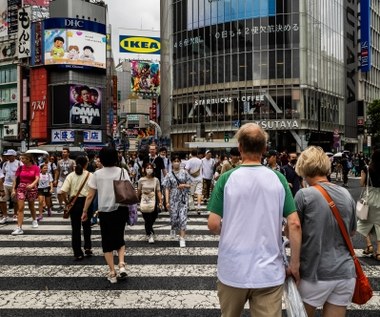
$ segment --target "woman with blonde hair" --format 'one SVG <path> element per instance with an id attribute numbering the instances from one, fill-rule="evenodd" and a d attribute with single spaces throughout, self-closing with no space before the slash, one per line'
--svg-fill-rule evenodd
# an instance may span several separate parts
<path id="1" fill-rule="evenodd" d="M 38 223 L 36 219 L 35 201 L 38 195 L 38 191 L 37 186 L 39 181 L 40 171 L 39 167 L 34 164 L 34 159 L 32 154 L 25 153 L 21 155 L 21 161 L 23 164 L 17 170 L 15 175 L 16 177 L 13 183 L 12 196 L 16 196 L 18 209 L 17 214 L 17 225 L 16 229 L 12 233 L 12 235 L 21 235 L 24 233 L 22 227 L 24 219 L 24 215 L 25 201 L 28 201 L 28 205 L 31 213 L 32 219 L 32 228 L 38 228 Z"/>
<path id="2" fill-rule="evenodd" d="M 355 202 L 347 190 L 328 181 L 327 177 L 330 173 L 331 164 L 329 159 L 321 147 L 311 146 L 302 152 L 296 164 L 295 172 L 303 178 L 309 186 L 298 191 L 294 198 L 301 223 L 302 231 L 302 239 L 300 269 L 300 280 L 299 291 L 309 317 L 314 316 L 317 307 L 323 306 L 323 317 L 345 317 L 346 308 L 351 302 L 355 286 L 356 276 L 354 263 L 333 213 L 327 201 L 319 190 L 313 186 L 319 185 L 329 194 L 337 207 L 347 230 L 350 234 L 354 234 L 356 227 Z"/>

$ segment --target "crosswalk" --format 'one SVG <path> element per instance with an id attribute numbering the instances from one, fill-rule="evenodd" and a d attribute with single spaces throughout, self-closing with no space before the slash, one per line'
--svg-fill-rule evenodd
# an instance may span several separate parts
<path id="1" fill-rule="evenodd" d="M 186 248 L 180 248 L 177 240 L 170 237 L 169 214 L 161 213 L 155 224 L 156 242 L 153 246 L 146 241 L 143 219 L 140 214 L 138 224 L 126 229 L 126 259 L 128 276 L 126 280 L 111 285 L 105 278 L 108 270 L 102 255 L 100 232 L 99 226 L 93 226 L 92 236 L 94 255 L 79 262 L 74 261 L 71 246 L 71 229 L 69 220 L 62 219 L 62 214 L 53 213 L 52 217 L 44 217 L 37 228 L 32 228 L 28 210 L 23 227 L 25 235 L 15 236 L 10 235 L 16 224 L 0 225 L 0 317 L 9 316 L 83 316 L 201 316 L 207 317 L 220 316 L 219 304 L 216 292 L 216 269 L 218 237 L 210 234 L 207 228 L 207 216 L 205 209 L 201 215 L 190 211 L 188 225 L 187 244 Z M 376 294 L 365 306 L 350 305 L 347 316 L 380 316 L 379 263 L 372 259 L 362 258 L 361 249 L 356 249 L 357 254 L 363 261 L 365 271 L 370 278 Z M 246 310 L 243 316 L 250 316 Z"/>

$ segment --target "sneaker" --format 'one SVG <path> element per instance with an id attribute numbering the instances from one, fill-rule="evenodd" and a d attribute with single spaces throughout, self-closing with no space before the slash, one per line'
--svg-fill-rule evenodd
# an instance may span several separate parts
<path id="1" fill-rule="evenodd" d="M 57 210 L 56 212 L 58 213 L 62 213 L 64 211 L 64 207 L 62 206 L 60 206 Z"/>
<path id="2" fill-rule="evenodd" d="M 32 228 L 38 228 L 38 221 L 37 220 L 33 220 L 32 223 Z"/>
<path id="3" fill-rule="evenodd" d="M 120 264 L 119 262 L 119 275 L 121 279 L 123 279 L 127 277 L 126 266 L 125 268 L 125 263 L 121 262 Z"/>
<path id="4" fill-rule="evenodd" d="M 117 283 L 117 276 L 115 272 L 110 272 L 107 277 L 107 280 L 112 284 Z"/>
<path id="5" fill-rule="evenodd" d="M 175 238 L 176 234 L 176 230 L 171 229 L 170 232 L 170 236 L 171 238 Z"/>
<path id="6" fill-rule="evenodd" d="M 42 220 L 43 218 L 42 214 L 41 216 L 40 214 L 37 218 L 37 220 L 38 222 Z"/>
<path id="7" fill-rule="evenodd" d="M 0 221 L 0 224 L 4 224 L 8 222 L 11 222 L 11 218 L 10 218 L 7 216 L 3 217 Z"/>
<path id="8" fill-rule="evenodd" d="M 22 229 L 20 227 L 16 227 L 16 229 L 10 234 L 15 235 L 22 235 L 24 233 Z"/>
<path id="9" fill-rule="evenodd" d="M 155 243 L 153 234 L 151 234 L 148 239 L 148 243 L 150 244 L 154 244 Z"/>
<path id="10" fill-rule="evenodd" d="M 186 246 L 186 242 L 184 238 L 180 238 L 179 240 L 179 244 L 181 248 L 187 247 Z"/>

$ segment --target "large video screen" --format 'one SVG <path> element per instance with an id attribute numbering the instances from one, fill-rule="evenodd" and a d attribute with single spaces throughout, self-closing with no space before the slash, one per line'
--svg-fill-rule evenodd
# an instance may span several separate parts
<path id="1" fill-rule="evenodd" d="M 91 21 L 76 19 L 52 18 L 44 21 L 44 65 L 59 65 L 66 68 L 97 68 L 106 69 L 106 32 L 105 25 Z"/>
<path id="2" fill-rule="evenodd" d="M 203 27 L 228 22 L 242 20 L 253 18 L 273 16 L 276 14 L 276 0 L 206 0 L 202 1 L 196 0 L 187 0 L 188 7 L 187 26 L 188 30 L 198 29 Z"/>
<path id="3" fill-rule="evenodd" d="M 133 92 L 144 93 L 153 93 L 160 94 L 160 65 L 157 63 L 146 62 L 133 60 L 129 63 L 131 63 L 131 89 Z"/>
<path id="4" fill-rule="evenodd" d="M 90 87 L 86 85 L 70 85 L 70 123 L 73 124 L 88 125 L 97 126 L 101 125 L 101 109 L 102 93 L 100 88 L 96 87 Z"/>

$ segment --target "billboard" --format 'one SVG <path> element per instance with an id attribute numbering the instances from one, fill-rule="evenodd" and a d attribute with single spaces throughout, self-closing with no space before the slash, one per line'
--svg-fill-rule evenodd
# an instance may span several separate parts
<path id="1" fill-rule="evenodd" d="M 30 68 L 30 115 L 31 113 L 30 122 L 30 139 L 46 140 L 48 136 L 47 125 L 48 127 L 48 90 L 47 71 L 43 66 L 39 68 Z"/>
<path id="2" fill-rule="evenodd" d="M 146 54 L 160 54 L 160 49 L 161 45 L 159 37 L 135 36 L 123 35 L 119 35 L 119 52 L 122 53 Z"/>
<path id="3" fill-rule="evenodd" d="M 8 5 L 7 0 L 0 0 L 0 37 L 3 37 L 8 35 Z"/>
<path id="4" fill-rule="evenodd" d="M 188 14 L 187 19 L 187 26 L 188 30 L 198 29 L 207 26 L 228 22 L 262 17 L 275 16 L 276 12 L 276 0 L 212 0 L 205 1 L 193 0 L 188 0 L 187 5 L 188 5 L 187 10 Z"/>
<path id="5" fill-rule="evenodd" d="M 8 58 L 12 58 L 16 56 L 16 44 L 15 40 L 10 41 L 1 43 L 0 44 L 0 60 Z"/>
<path id="6" fill-rule="evenodd" d="M 7 19 L 8 23 L 8 35 L 17 33 L 18 25 L 18 9 L 22 7 L 22 0 L 8 0 L 8 15 Z"/>
<path id="7" fill-rule="evenodd" d="M 49 6 L 49 2 L 51 1 L 48 0 L 24 0 L 24 6 L 30 5 L 33 6 L 47 7 Z"/>
<path id="8" fill-rule="evenodd" d="M 52 129 L 51 132 L 51 142 L 54 143 L 71 143 L 75 141 L 75 131 L 77 131 L 78 130 L 68 129 Z M 101 143 L 102 141 L 102 131 L 100 130 L 85 130 L 84 129 L 83 134 L 84 143 Z"/>
<path id="9" fill-rule="evenodd" d="M 371 17 L 370 10 L 370 0 L 360 0 L 360 17 L 361 15 L 360 23 L 361 37 L 360 41 L 361 49 L 360 58 L 361 72 L 369 72 L 371 68 L 371 35 L 370 24 L 371 26 L 370 17 Z"/>
<path id="10" fill-rule="evenodd" d="M 26 58 L 31 56 L 31 18 L 32 12 L 30 7 L 25 8 L 23 7 L 18 10 L 18 34 L 17 32 L 18 40 L 18 59 Z"/>
<path id="11" fill-rule="evenodd" d="M 95 68 L 106 69 L 106 30 L 105 25 L 96 22 L 78 19 L 60 18 L 52 18 L 44 20 L 44 37 L 43 41 L 44 47 L 44 65 L 58 65 L 65 68 Z"/>
<path id="12" fill-rule="evenodd" d="M 158 63 L 154 63 L 142 61 L 133 60 L 130 62 L 131 66 L 131 91 L 139 93 L 153 93 L 160 94 L 160 66 Z"/>
<path id="13" fill-rule="evenodd" d="M 90 87 L 86 85 L 70 85 L 70 123 L 73 124 L 88 125 L 97 126 L 101 125 L 101 102 L 102 98 L 101 89 L 96 87 Z"/>

